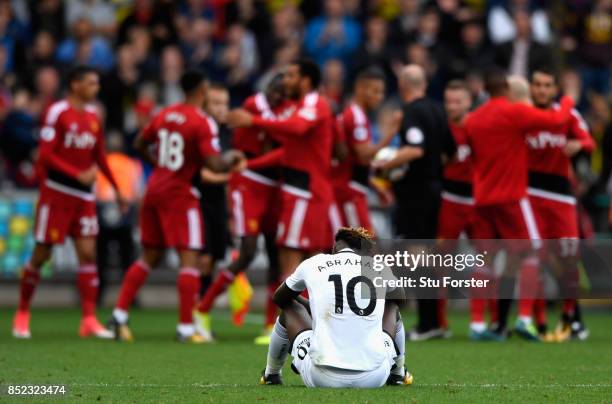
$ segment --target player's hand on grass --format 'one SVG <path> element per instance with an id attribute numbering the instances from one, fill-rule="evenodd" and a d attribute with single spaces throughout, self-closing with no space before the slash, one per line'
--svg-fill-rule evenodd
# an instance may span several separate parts
<path id="1" fill-rule="evenodd" d="M 98 169 L 96 165 L 92 165 L 91 167 L 85 170 L 80 172 L 77 178 L 78 181 L 84 185 L 91 185 L 95 182 L 97 175 L 97 173 Z"/>
<path id="2" fill-rule="evenodd" d="M 567 156 L 572 157 L 578 153 L 582 148 L 582 145 L 580 141 L 575 139 L 569 139 L 571 140 L 567 140 L 567 142 L 564 148 L 564 151 Z"/>
<path id="3" fill-rule="evenodd" d="M 229 112 L 227 118 L 227 122 L 229 126 L 234 128 L 241 127 L 248 127 L 252 126 L 253 122 L 253 115 L 244 109 L 239 108 L 233 110 Z"/>

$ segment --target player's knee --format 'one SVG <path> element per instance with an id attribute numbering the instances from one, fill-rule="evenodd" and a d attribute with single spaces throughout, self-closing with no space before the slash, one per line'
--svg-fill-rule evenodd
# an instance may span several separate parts
<path id="1" fill-rule="evenodd" d="M 51 252 L 52 250 L 50 245 L 41 244 L 37 244 L 34 250 L 30 260 L 30 265 L 32 269 L 39 270 L 51 257 Z"/>
<path id="2" fill-rule="evenodd" d="M 96 262 L 96 256 L 95 251 L 91 250 L 92 251 L 86 250 L 88 251 L 81 251 L 78 255 L 78 257 L 80 265 L 84 265 L 95 264 Z"/>

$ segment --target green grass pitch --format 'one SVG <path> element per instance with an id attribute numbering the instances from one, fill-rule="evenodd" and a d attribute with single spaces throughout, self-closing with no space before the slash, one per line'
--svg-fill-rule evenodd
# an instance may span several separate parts
<path id="1" fill-rule="evenodd" d="M 76 335 L 79 314 L 77 310 L 34 310 L 32 322 L 33 339 L 28 341 L 15 340 L 10 336 L 11 310 L 0 310 L 0 385 L 17 384 L 68 384 L 68 396 L 58 400 L 114 402 L 283 402 L 287 403 L 338 402 L 404 402 L 427 403 L 456 402 L 564 402 L 573 403 L 596 402 L 612 402 L 612 315 L 603 312 L 586 313 L 591 335 L 589 341 L 564 344 L 542 344 L 525 342 L 514 338 L 505 343 L 473 343 L 466 336 L 467 318 L 466 314 L 455 314 L 450 317 L 455 337 L 449 340 L 407 344 L 407 364 L 415 376 L 415 385 L 408 387 L 389 387 L 373 390 L 354 390 L 306 389 L 287 366 L 284 371 L 285 387 L 258 386 L 259 374 L 265 363 L 266 348 L 254 346 L 251 339 L 258 334 L 260 316 L 251 315 L 243 328 L 235 328 L 229 322 L 227 313 L 214 313 L 214 327 L 220 342 L 205 346 L 183 345 L 174 342 L 175 312 L 166 310 L 134 310 L 131 323 L 137 342 L 125 345 L 114 341 L 80 340 Z M 409 313 L 405 318 L 407 326 L 415 317 Z M 5 395 L 0 395 L 0 401 L 15 401 Z"/>

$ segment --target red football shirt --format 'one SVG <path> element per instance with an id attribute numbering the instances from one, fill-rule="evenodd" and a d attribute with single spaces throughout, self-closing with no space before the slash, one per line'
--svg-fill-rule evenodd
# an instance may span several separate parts
<path id="1" fill-rule="evenodd" d="M 454 181 L 465 183 L 472 183 L 473 170 L 470 156 L 471 150 L 467 140 L 467 135 L 464 125 L 459 124 L 459 125 L 449 122 L 449 127 L 453 136 L 457 149 L 456 159 L 454 159 L 445 165 L 443 174 L 444 179 Z"/>
<path id="2" fill-rule="evenodd" d="M 61 192 L 89 198 L 93 196 L 91 192 L 91 187 L 83 185 L 76 180 L 79 173 L 88 169 L 95 164 L 109 180 L 112 184 L 116 186 L 114 179 L 106 161 L 104 141 L 104 136 L 101 123 L 94 106 L 87 106 L 82 109 L 76 109 L 65 99 L 52 104 L 46 112 L 40 134 L 38 168 L 39 173 L 44 180 L 43 185 Z"/>
<path id="3" fill-rule="evenodd" d="M 571 159 L 565 154 L 564 149 L 568 139 L 572 139 L 579 140 L 582 145 L 583 150 L 589 152 L 593 151 L 595 147 L 595 143 L 590 134 L 586 123 L 578 111 L 572 109 L 570 118 L 568 122 L 558 125 L 553 125 L 541 131 L 529 133 L 527 136 L 528 154 L 528 168 L 530 172 L 544 173 L 562 177 L 569 180 L 571 172 Z M 558 110 L 560 105 L 555 105 L 553 109 Z"/>
<path id="4" fill-rule="evenodd" d="M 288 118 L 276 120 L 257 116 L 253 117 L 253 125 L 264 130 L 274 138 L 279 140 L 283 146 L 280 160 L 283 170 L 283 191 L 291 193 L 304 198 L 311 198 L 328 202 L 333 200 L 333 194 L 330 179 L 330 175 L 333 134 L 335 122 L 332 111 L 327 101 L 316 92 L 311 92 L 298 102 L 296 109 Z"/>
<path id="5" fill-rule="evenodd" d="M 177 104 L 168 107 L 159 112 L 142 132 L 143 138 L 154 145 L 157 158 L 157 163 L 149 179 L 146 192 L 148 197 L 172 198 L 193 196 L 192 187 L 192 180 L 199 171 L 203 164 L 206 156 L 218 154 L 220 150 L 217 124 L 200 109 L 194 106 L 186 104 Z"/>
<path id="6" fill-rule="evenodd" d="M 367 116 L 361 107 L 352 102 L 338 117 L 338 129 L 340 132 L 340 138 L 346 141 L 349 150 L 349 154 L 343 162 L 338 163 L 332 169 L 332 176 L 334 187 L 351 187 L 356 190 L 367 193 L 369 170 L 369 165 L 362 165 L 356 160 L 355 145 L 359 144 L 370 143 L 372 139 L 372 133 L 371 124 Z"/>
<path id="7" fill-rule="evenodd" d="M 245 127 L 234 130 L 232 137 L 232 148 L 242 151 L 250 158 L 262 155 L 265 151 L 267 137 L 265 132 L 259 128 L 253 127 Z M 264 93 L 260 92 L 251 96 L 244 101 L 242 108 L 255 115 L 270 119 L 280 118 L 288 116 L 293 110 L 291 101 L 283 102 L 273 108 L 269 104 Z"/>
<path id="8" fill-rule="evenodd" d="M 527 195 L 527 147 L 525 141 L 527 133 L 544 129 L 553 125 L 560 125 L 568 121 L 573 102 L 569 97 L 563 97 L 560 110 L 541 110 L 519 103 L 512 103 L 504 97 L 494 97 L 470 114 L 466 120 L 465 126 L 468 142 L 471 148 L 474 173 L 473 182 L 475 205 L 491 205 L 518 201 Z"/>

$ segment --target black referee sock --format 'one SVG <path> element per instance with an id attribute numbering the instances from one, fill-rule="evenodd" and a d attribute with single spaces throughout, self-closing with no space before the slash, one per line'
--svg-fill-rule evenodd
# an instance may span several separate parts
<path id="1" fill-rule="evenodd" d="M 495 331 L 501 332 L 507 330 L 507 323 L 511 306 L 513 301 L 512 296 L 514 295 L 515 281 L 514 277 L 502 277 L 500 280 L 500 284 L 499 295 L 505 298 L 500 299 L 498 303 L 498 329 Z"/>
<path id="2" fill-rule="evenodd" d="M 580 305 L 576 300 L 574 312 L 573 321 L 576 322 L 582 323 L 582 315 Z"/>
<path id="3" fill-rule="evenodd" d="M 203 297 L 208 289 L 212 283 L 212 274 L 207 274 L 209 275 L 201 275 L 200 278 L 201 282 L 200 293 L 200 297 Z"/>

